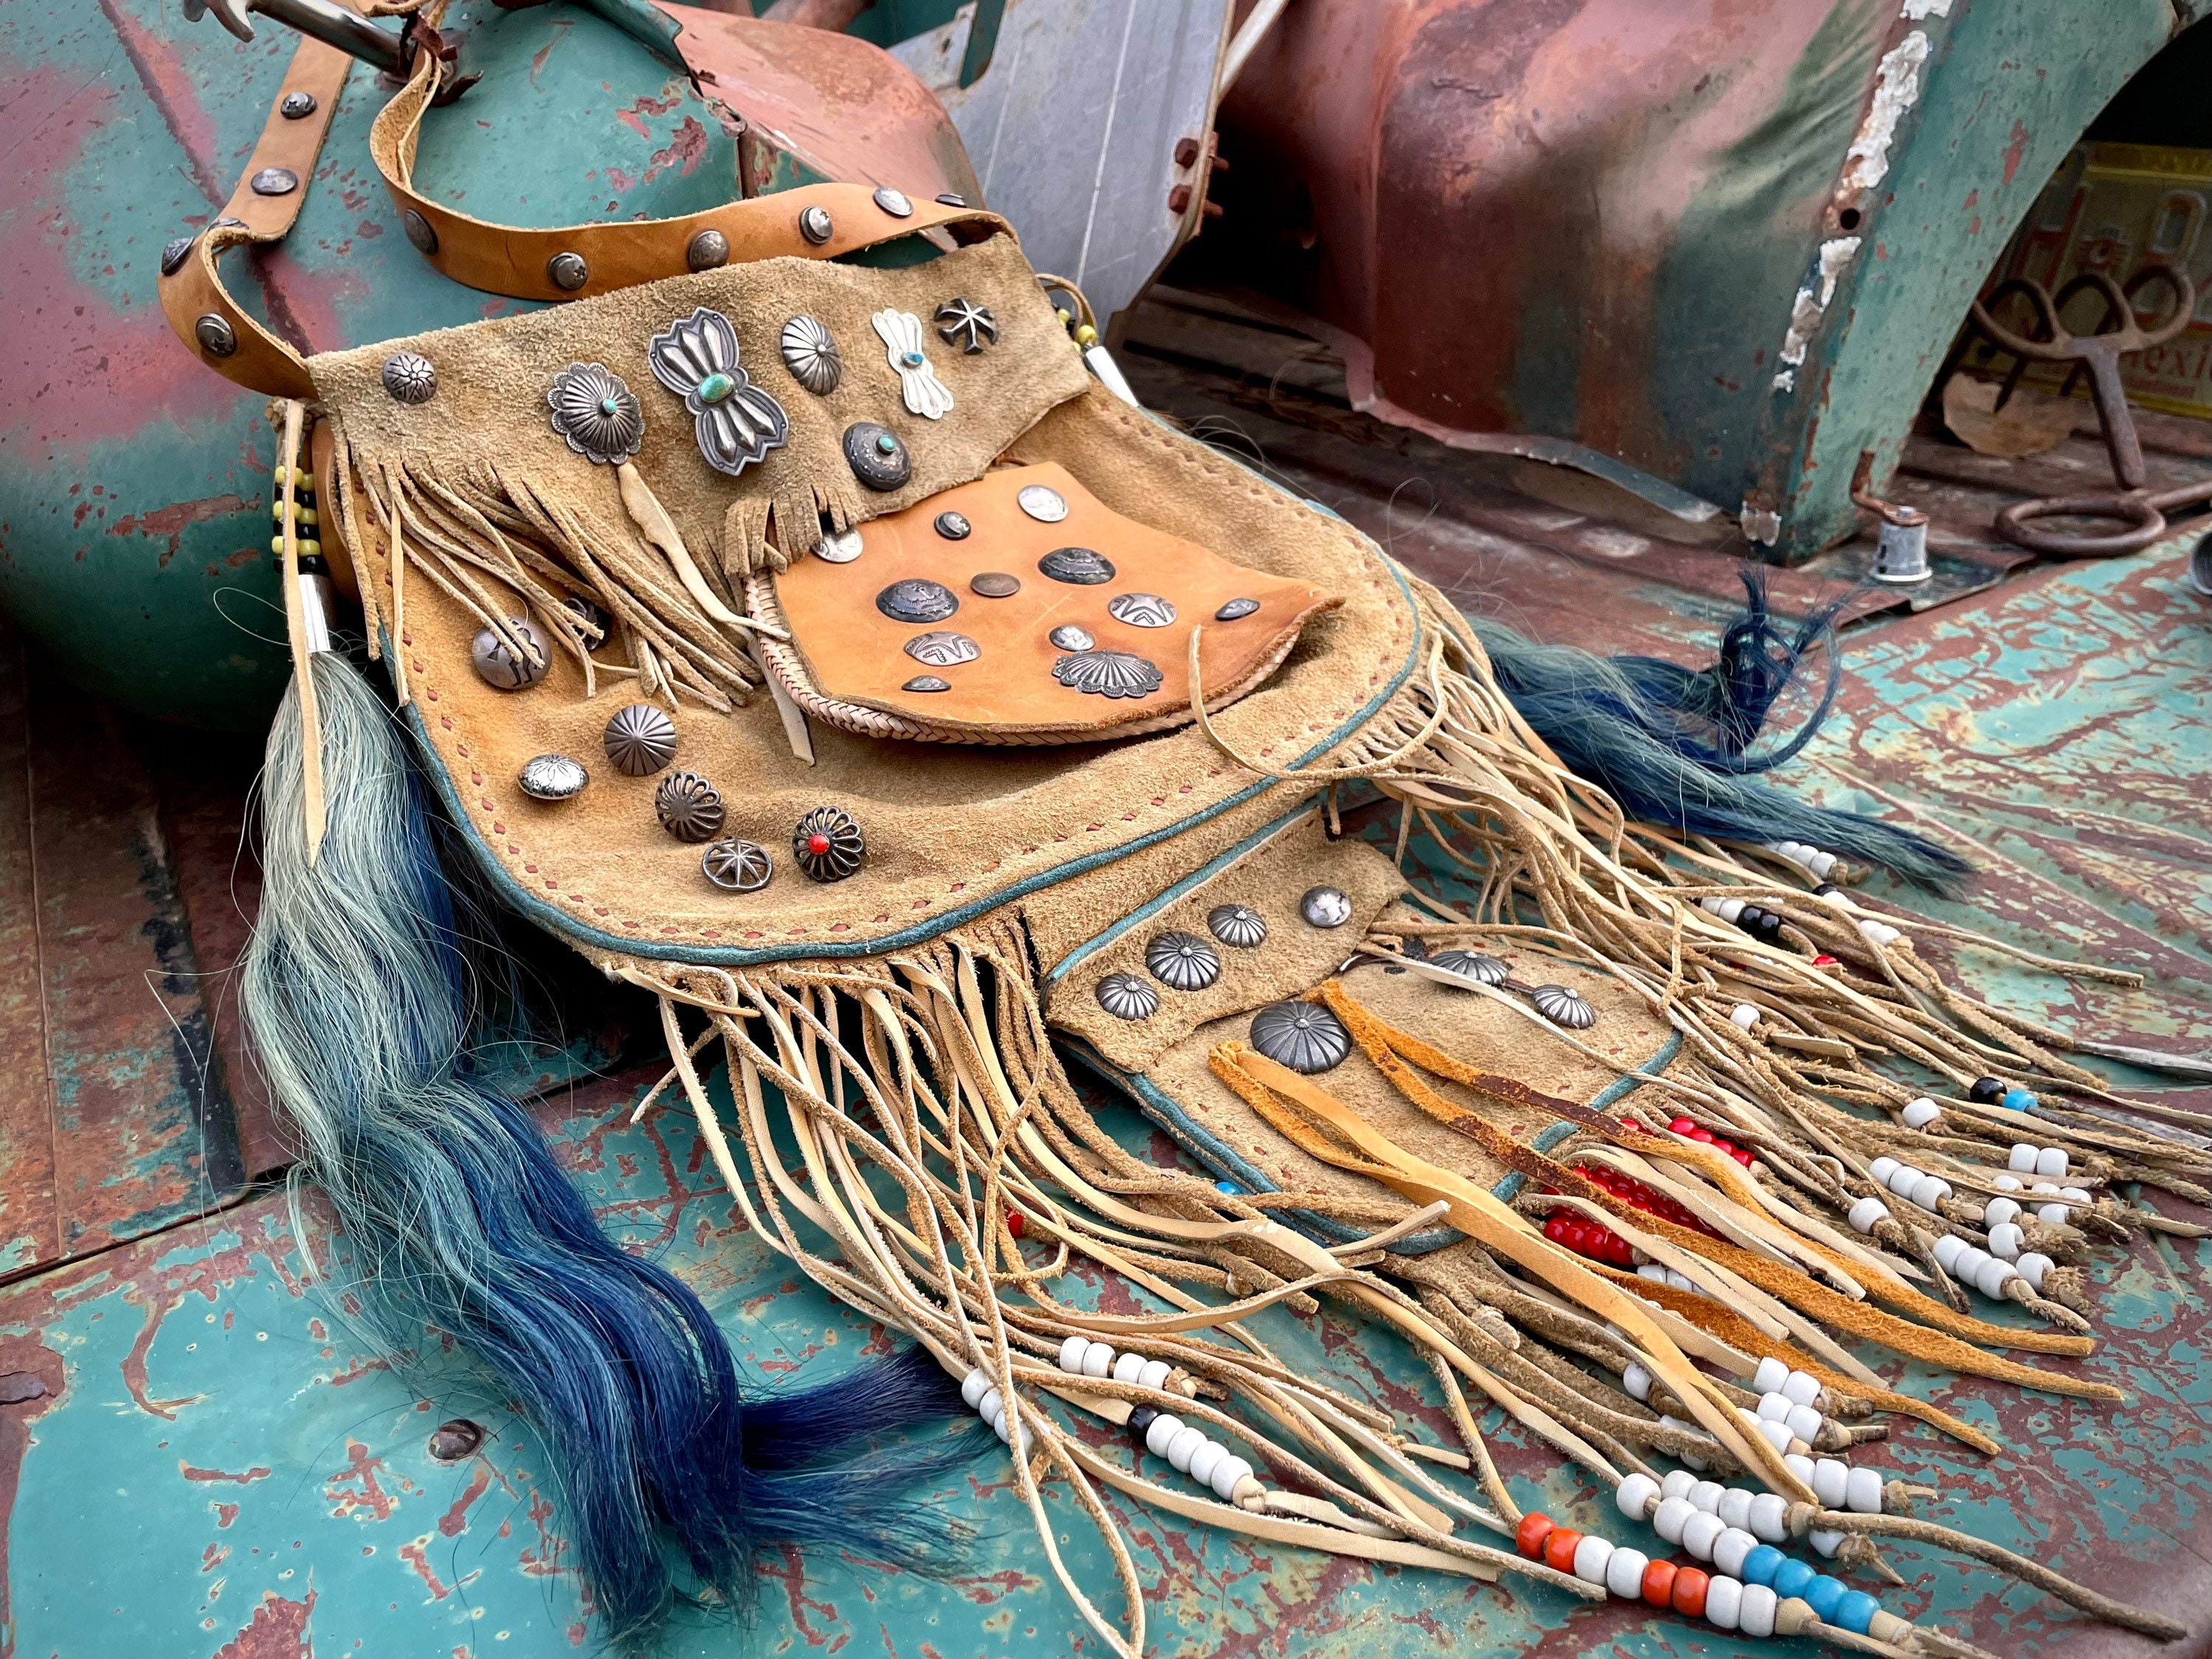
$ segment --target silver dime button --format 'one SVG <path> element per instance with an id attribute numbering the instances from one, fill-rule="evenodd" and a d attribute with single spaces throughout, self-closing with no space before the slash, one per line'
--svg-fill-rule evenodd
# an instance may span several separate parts
<path id="1" fill-rule="evenodd" d="M 1340 890 L 1324 885 L 1308 890 L 1300 899 L 1300 913 L 1308 924 L 1318 928 L 1329 929 L 1343 926 L 1352 919 L 1352 908 L 1349 899 Z"/>
<path id="2" fill-rule="evenodd" d="M 857 530 L 826 535 L 816 545 L 813 551 L 815 556 L 825 562 L 838 564 L 848 563 L 857 559 L 863 550 L 862 537 Z"/>
<path id="3" fill-rule="evenodd" d="M 1048 642 L 1062 651 L 1084 652 L 1091 649 L 1095 643 L 1094 636 L 1079 625 L 1064 624 L 1052 629 L 1048 635 Z"/>
<path id="4" fill-rule="evenodd" d="M 1023 488 L 1018 492 L 1017 501 L 1020 510 L 1033 520 L 1045 523 L 1057 523 L 1066 519 L 1069 511 L 1065 499 L 1054 489 L 1042 484 L 1032 484 Z"/>

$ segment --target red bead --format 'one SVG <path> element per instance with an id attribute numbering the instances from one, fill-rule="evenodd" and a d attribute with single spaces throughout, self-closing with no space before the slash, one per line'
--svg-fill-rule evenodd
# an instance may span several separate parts
<path id="1" fill-rule="evenodd" d="M 1753 1153 L 1741 1147 L 1730 1148 L 1730 1156 L 1742 1166 L 1747 1169 L 1752 1168 L 1755 1161 Z"/>
<path id="2" fill-rule="evenodd" d="M 1717 1138 L 1712 1132 L 1700 1126 L 1693 1126 L 1686 1133 L 1689 1139 L 1703 1144 L 1711 1145 L 1716 1142 Z"/>
<path id="3" fill-rule="evenodd" d="M 1613 1265 L 1626 1268 L 1634 1266 L 1634 1250 L 1626 1240 L 1617 1235 L 1610 1235 L 1608 1255 Z"/>
<path id="4" fill-rule="evenodd" d="M 1009 1210 L 1006 1217 L 1008 1231 L 1012 1237 L 1018 1239 L 1023 1237 L 1025 1230 L 1025 1218 L 1020 1212 Z"/>
<path id="5" fill-rule="evenodd" d="M 1694 1121 L 1686 1117 L 1677 1117 L 1670 1121 L 1668 1127 L 1669 1130 L 1676 1134 L 1688 1135 L 1693 1133 L 1698 1127 Z"/>
<path id="6" fill-rule="evenodd" d="M 1681 1568 L 1677 1571 L 1672 1586 L 1672 1603 L 1674 1610 L 1690 1618 L 1700 1617 L 1704 1613 L 1710 1581 L 1709 1575 L 1697 1568 Z"/>
<path id="7" fill-rule="evenodd" d="M 1556 1212 L 1545 1223 L 1542 1229 L 1545 1237 L 1554 1243 L 1561 1242 L 1565 1235 L 1565 1224 L 1562 1216 Z"/>
<path id="8" fill-rule="evenodd" d="M 817 831 L 809 836 L 807 845 L 810 854 L 817 856 L 828 854 L 832 847 L 829 836 Z"/>
<path id="9" fill-rule="evenodd" d="M 1516 1532 L 1516 1547 L 1522 1555 L 1533 1560 L 1541 1559 L 1547 1537 L 1554 1528 L 1554 1523 L 1542 1513 L 1531 1512 L 1524 1515 Z"/>
<path id="10" fill-rule="evenodd" d="M 1816 956 L 1813 960 L 1813 965 L 1816 967 L 1832 967 L 1839 965 L 1838 959 L 1832 956 L 1823 953 Z"/>
<path id="11" fill-rule="evenodd" d="M 1642 1580 L 1641 1591 L 1644 1601 L 1657 1608 L 1668 1608 L 1671 1604 L 1671 1591 L 1678 1571 L 1672 1562 L 1662 1559 L 1652 1559 L 1647 1565 Z"/>
<path id="12" fill-rule="evenodd" d="M 1543 1562 L 1555 1571 L 1565 1573 L 1572 1573 L 1576 1553 L 1584 1535 L 1572 1528 L 1555 1528 L 1546 1537 L 1543 1546 Z"/>

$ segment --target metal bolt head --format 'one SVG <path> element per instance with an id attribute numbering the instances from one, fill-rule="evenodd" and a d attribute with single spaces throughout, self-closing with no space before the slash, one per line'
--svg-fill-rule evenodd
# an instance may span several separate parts
<path id="1" fill-rule="evenodd" d="M 160 264 L 160 270 L 164 276 L 173 275 L 183 264 L 191 251 L 195 239 L 191 236 L 183 236 L 173 240 L 165 245 Z"/>
<path id="2" fill-rule="evenodd" d="M 914 211 L 911 201 L 901 191 L 887 186 L 878 188 L 873 193 L 873 199 L 877 206 L 886 214 L 901 218 L 911 216 Z"/>
<path id="3" fill-rule="evenodd" d="M 556 253 L 547 262 L 546 271 L 548 280 L 556 287 L 565 292 L 574 293 L 583 288 L 589 280 L 588 266 L 581 256 L 569 250 Z"/>
<path id="4" fill-rule="evenodd" d="M 209 357 L 227 358 L 237 352 L 237 339 L 230 324 L 223 318 L 214 313 L 201 315 L 194 324 L 194 337 L 201 350 Z"/>
<path id="5" fill-rule="evenodd" d="M 298 189 L 299 176 L 290 169 L 272 166 L 258 171 L 252 177 L 250 183 L 254 193 L 265 197 L 279 197 L 291 194 Z"/>
<path id="6" fill-rule="evenodd" d="M 404 231 L 411 245 L 425 257 L 436 253 L 440 244 L 436 232 L 423 216 L 412 208 L 404 209 L 401 216 Z"/>
<path id="7" fill-rule="evenodd" d="M 727 263 L 730 252 L 727 238 L 720 230 L 707 228 L 700 231 L 689 240 L 686 251 L 687 267 L 694 273 L 718 268 Z"/>
<path id="8" fill-rule="evenodd" d="M 818 246 L 827 243 L 833 234 L 833 222 L 827 210 L 818 205 L 811 205 L 802 210 L 798 218 L 798 228 L 807 242 Z"/>
<path id="9" fill-rule="evenodd" d="M 413 352 L 397 352 L 387 357 L 381 368 L 381 380 L 385 391 L 396 401 L 404 404 L 418 405 L 428 402 L 436 393 L 437 381 L 434 368 L 426 357 Z"/>
<path id="10" fill-rule="evenodd" d="M 288 120 L 301 120 L 314 113 L 319 107 L 319 101 L 313 94 L 304 90 L 296 89 L 287 93 L 280 102 L 279 112 L 283 118 Z"/>

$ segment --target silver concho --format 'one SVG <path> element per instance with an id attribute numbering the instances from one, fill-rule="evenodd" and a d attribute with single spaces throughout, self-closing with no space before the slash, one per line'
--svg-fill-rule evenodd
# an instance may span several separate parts
<path id="1" fill-rule="evenodd" d="M 1225 602 L 1215 611 L 1215 620 L 1222 622 L 1235 621 L 1253 614 L 1260 609 L 1259 601 L 1247 598 L 1237 598 Z"/>
<path id="2" fill-rule="evenodd" d="M 1170 626 L 1175 622 L 1177 613 L 1174 604 L 1161 596 L 1140 592 L 1117 594 L 1108 601 L 1108 611 L 1117 620 L 1133 627 L 1157 628 Z"/>
<path id="3" fill-rule="evenodd" d="M 1137 1022 L 1148 1018 L 1158 1009 L 1158 994 L 1145 981 L 1128 973 L 1115 973 L 1103 976 L 1096 986 L 1095 996 L 1102 1009 L 1115 1018 Z"/>
<path id="4" fill-rule="evenodd" d="M 835 805 L 815 808 L 799 820 L 793 833 L 793 856 L 804 872 L 817 882 L 829 883 L 844 879 L 857 872 L 865 855 L 865 841 L 858 823 L 846 811 Z"/>
<path id="5" fill-rule="evenodd" d="M 381 368 L 381 384 L 388 395 L 403 404 L 417 405 L 426 403 L 435 394 L 437 383 L 434 368 L 426 357 L 413 352 L 397 352 L 386 358 Z"/>
<path id="6" fill-rule="evenodd" d="M 858 480 L 867 488 L 881 493 L 902 489 L 911 478 L 912 459 L 902 441 L 890 430 L 875 422 L 860 422 L 849 426 L 842 434 L 842 446 L 845 458 Z"/>
<path id="7" fill-rule="evenodd" d="M 1110 561 L 1089 548 L 1070 546 L 1051 550 L 1039 560 L 1037 568 L 1048 579 L 1070 585 L 1085 586 L 1102 585 L 1113 580 L 1116 568 Z"/>
<path id="8" fill-rule="evenodd" d="M 581 763 L 565 755 L 550 752 L 534 757 L 524 763 L 518 774 L 518 787 L 527 795 L 543 801 L 565 801 L 580 793 L 589 781 L 588 774 Z"/>
<path id="9" fill-rule="evenodd" d="M 1089 651 L 1095 644 L 1094 635 L 1079 625 L 1069 623 L 1055 627 L 1048 635 L 1048 642 L 1061 651 L 1076 652 Z"/>
<path id="10" fill-rule="evenodd" d="M 1486 986 L 1502 985 L 1510 974 L 1510 964 L 1499 958 L 1484 953 L 1455 950 L 1439 952 L 1429 960 L 1433 967 L 1458 977 Z"/>
<path id="11" fill-rule="evenodd" d="M 489 626 L 475 635 L 471 651 L 471 664 L 480 678 L 495 689 L 510 691 L 528 689 L 543 680 L 550 666 L 550 653 L 539 633 L 526 619 L 511 617 L 506 619 L 507 629 L 526 654 L 519 655 Z"/>
<path id="12" fill-rule="evenodd" d="M 1224 904 L 1214 908 L 1207 914 L 1206 923 L 1209 932 L 1223 944 L 1237 949 L 1252 949 L 1265 942 L 1268 930 L 1264 918 L 1247 907 L 1236 904 Z"/>
<path id="13" fill-rule="evenodd" d="M 622 378 L 599 363 L 574 363 L 556 377 L 547 394 L 553 427 L 572 450 L 596 464 L 614 465 L 630 459 L 641 446 L 645 423 L 641 404 Z"/>
<path id="14" fill-rule="evenodd" d="M 624 775 L 635 777 L 650 776 L 670 765 L 678 747 L 677 729 L 668 714 L 654 705 L 637 702 L 620 709 L 609 720 L 603 732 L 603 745 L 611 763 Z"/>
<path id="15" fill-rule="evenodd" d="M 1308 890 L 1299 899 L 1300 914 L 1308 924 L 1317 928 L 1328 929 L 1341 927 L 1351 920 L 1352 913 L 1352 902 L 1341 890 L 1330 886 L 1322 885 Z"/>
<path id="16" fill-rule="evenodd" d="M 922 675 L 915 677 L 903 683 L 900 689 L 905 692 L 923 694 L 945 692 L 952 689 L 950 682 L 936 675 Z"/>
<path id="17" fill-rule="evenodd" d="M 1131 653 L 1093 649 L 1060 657 L 1054 663 L 1052 674 L 1061 684 L 1081 693 L 1102 696 L 1110 700 L 1140 699 L 1157 690 L 1162 683 L 1161 671 L 1148 660 Z"/>
<path id="18" fill-rule="evenodd" d="M 752 385 L 740 362 L 739 346 L 733 326 L 723 313 L 702 306 L 649 339 L 647 356 L 657 380 L 683 398 L 695 422 L 695 436 L 702 456 L 714 470 L 733 477 L 786 442 L 789 428 L 786 411 L 765 389 Z"/>
<path id="19" fill-rule="evenodd" d="M 939 623 L 951 617 L 958 609 L 959 600 L 945 585 L 923 578 L 908 578 L 891 583 L 876 596 L 875 604 L 879 612 L 896 622 L 920 624 Z"/>
<path id="20" fill-rule="evenodd" d="M 827 534 L 813 547 L 814 556 L 832 564 L 848 563 L 857 559 L 864 550 L 862 537 L 858 530 Z"/>
<path id="21" fill-rule="evenodd" d="M 998 340 L 998 327 L 992 312 L 961 296 L 939 305 L 933 316 L 939 335 L 948 345 L 957 345 L 964 355 L 975 355 Z"/>
<path id="22" fill-rule="evenodd" d="M 945 668 L 975 661 L 981 653 L 980 646 L 970 637 L 953 631 L 934 630 L 909 638 L 903 648 L 908 655 L 933 668 Z"/>
<path id="23" fill-rule="evenodd" d="M 1534 987 L 1527 994 L 1539 1013 L 1553 1024 L 1567 1029 L 1585 1030 L 1595 1024 L 1596 1014 L 1592 1006 L 1575 990 L 1555 983 Z"/>
<path id="24" fill-rule="evenodd" d="M 1305 1076 L 1331 1071 L 1346 1059 L 1352 1045 L 1348 1031 L 1335 1014 L 1326 1007 L 1297 1000 L 1271 1004 L 1256 1012 L 1249 1024 L 1251 1046 L 1266 1057 Z"/>
<path id="25" fill-rule="evenodd" d="M 1163 983 L 1176 990 L 1187 992 L 1202 990 L 1217 982 L 1222 969 L 1218 954 L 1210 944 L 1195 935 L 1181 932 L 1166 932 L 1154 937 L 1146 945 L 1146 963 L 1148 971 Z"/>
<path id="26" fill-rule="evenodd" d="M 787 368 L 803 388 L 816 395 L 826 395 L 836 389 L 842 377 L 842 359 L 834 337 L 825 325 L 810 315 L 800 314 L 788 319 L 781 331 L 780 343 L 781 356 Z"/>
<path id="27" fill-rule="evenodd" d="M 702 872 L 711 883 L 728 891 L 746 892 L 757 891 L 769 884 L 773 874 L 773 860 L 768 851 L 757 843 L 742 839 L 730 838 L 714 841 L 703 849 L 701 863 Z"/>
<path id="28" fill-rule="evenodd" d="M 1046 485 L 1032 484 L 1023 488 L 1018 492 L 1017 504 L 1024 514 L 1039 522 L 1056 523 L 1066 519 L 1068 505 L 1060 493 Z"/>
<path id="29" fill-rule="evenodd" d="M 703 776 L 687 771 L 677 771 L 662 781 L 655 792 L 654 808 L 664 828 L 679 841 L 696 843 L 714 839 L 722 829 L 726 809 L 718 792 Z"/>
<path id="30" fill-rule="evenodd" d="M 915 314 L 889 307 L 872 314 L 871 322 L 886 348 L 886 360 L 899 379 L 902 401 L 908 412 L 930 421 L 939 420 L 956 405 L 952 392 L 936 376 L 923 349 L 923 325 Z"/>

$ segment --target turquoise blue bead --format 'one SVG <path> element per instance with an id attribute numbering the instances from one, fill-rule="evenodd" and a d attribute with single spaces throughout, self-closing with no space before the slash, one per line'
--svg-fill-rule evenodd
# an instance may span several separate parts
<path id="1" fill-rule="evenodd" d="M 1800 1594 L 1823 1622 L 1832 1622 L 1831 1616 L 1844 1596 L 1851 1593 L 1843 1582 L 1831 1576 L 1820 1575 Z"/>
<path id="2" fill-rule="evenodd" d="M 1787 1559 L 1780 1551 L 1769 1545 L 1761 1544 L 1747 1553 L 1741 1565 L 1739 1577 L 1747 1584 L 1771 1585 Z"/>
<path id="3" fill-rule="evenodd" d="M 1236 1183 L 1226 1179 L 1218 1181 L 1215 1183 L 1216 1190 L 1227 1195 L 1243 1195 L 1243 1188 Z"/>
<path id="4" fill-rule="evenodd" d="M 2037 1103 L 2037 1097 L 2026 1089 L 2012 1088 L 2003 1095 L 2000 1103 L 2004 1108 L 2018 1111 L 2031 1111 Z"/>
<path id="5" fill-rule="evenodd" d="M 1771 1586 L 1780 1601 L 1802 1596 L 1816 1577 L 1815 1571 L 1802 1561 L 1786 1559 L 1775 1573 Z"/>
<path id="6" fill-rule="evenodd" d="M 1832 1616 L 1826 1618 L 1824 1621 L 1854 1634 L 1863 1635 L 1868 1632 L 1874 1615 L 1881 1609 L 1876 1599 L 1864 1592 L 1849 1591 L 1838 1601 Z"/>

